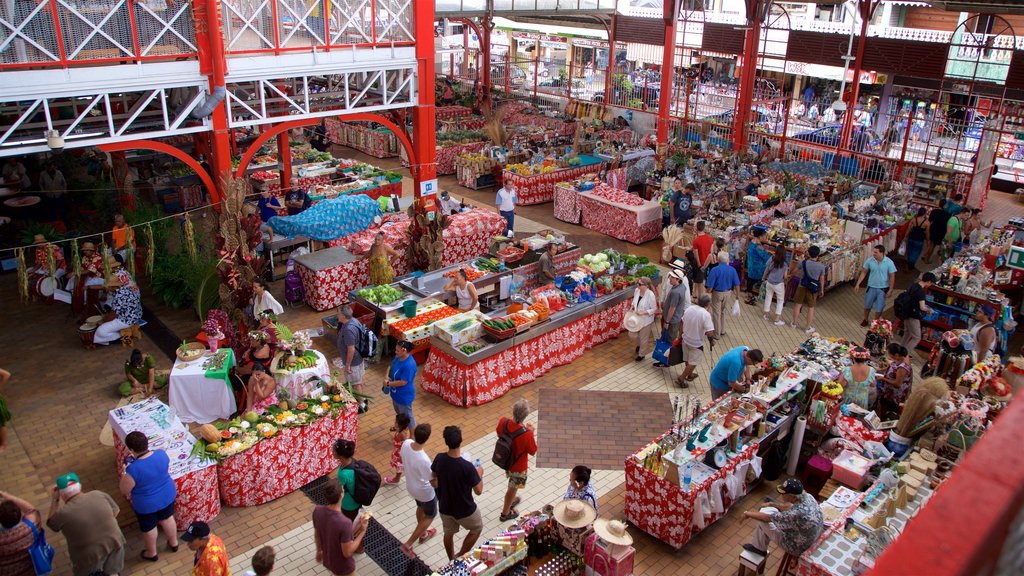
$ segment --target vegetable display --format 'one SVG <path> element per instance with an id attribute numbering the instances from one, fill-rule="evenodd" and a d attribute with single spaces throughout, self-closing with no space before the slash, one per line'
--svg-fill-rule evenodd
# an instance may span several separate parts
<path id="1" fill-rule="evenodd" d="M 472 267 L 467 267 L 465 266 L 460 269 L 465 271 L 468 281 L 472 282 L 484 276 L 486 274 Z M 451 278 L 456 278 L 459 269 L 454 269 L 443 274 L 444 277 Z"/>
<path id="2" fill-rule="evenodd" d="M 404 293 L 400 290 L 390 285 L 381 285 L 360 289 L 357 294 L 368 301 L 380 305 L 388 305 L 403 297 Z"/>
<path id="3" fill-rule="evenodd" d="M 474 267 L 485 272 L 491 272 L 496 273 L 500 271 L 499 265 L 497 261 L 492 259 L 484 258 L 478 258 L 473 264 Z"/>

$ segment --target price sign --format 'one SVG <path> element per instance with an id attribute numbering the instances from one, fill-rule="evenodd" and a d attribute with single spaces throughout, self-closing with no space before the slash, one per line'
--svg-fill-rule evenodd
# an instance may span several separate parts
<path id="1" fill-rule="evenodd" d="M 1024 270 L 1024 247 L 1015 246 L 1011 246 L 1008 258 L 1006 264 L 1008 267 L 1020 269 Z"/>

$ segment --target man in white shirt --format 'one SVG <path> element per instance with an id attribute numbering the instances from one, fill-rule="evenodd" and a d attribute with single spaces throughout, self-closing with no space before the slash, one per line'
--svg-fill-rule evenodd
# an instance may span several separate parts
<path id="1" fill-rule="evenodd" d="M 712 317 L 708 309 L 711 304 L 711 296 L 703 293 L 698 299 L 696 305 L 689 306 L 682 315 L 682 345 L 684 350 L 685 368 L 676 381 L 682 388 L 688 388 L 690 382 L 696 379 L 697 375 L 694 371 L 697 365 L 702 362 L 704 355 L 704 341 L 706 337 L 710 348 L 713 347 L 716 336 Z"/>
<path id="2" fill-rule="evenodd" d="M 12 156 L 7 158 L 2 170 L 3 183 L 6 185 L 17 187 L 23 190 L 27 189 L 31 187 L 31 182 L 24 165 L 15 157 Z"/>
<path id="3" fill-rule="evenodd" d="M 405 440 L 400 450 L 405 474 L 407 491 L 416 503 L 416 527 L 408 539 L 401 547 L 402 551 L 411 558 L 417 556 L 411 547 L 416 542 L 423 543 L 436 534 L 436 529 L 430 528 L 430 524 L 437 515 L 438 505 L 435 489 L 431 484 L 432 472 L 431 467 L 432 461 L 423 449 L 431 434 L 431 424 L 421 423 L 416 426 L 413 432 L 413 438 Z"/>
<path id="4" fill-rule="evenodd" d="M 447 190 L 441 192 L 440 199 L 440 210 L 443 215 L 451 215 L 457 213 L 461 210 L 461 204 L 452 198 Z"/>
<path id="5" fill-rule="evenodd" d="M 511 238 L 513 234 L 513 229 L 516 203 L 518 203 L 518 199 L 514 185 L 502 186 L 498 191 L 496 195 L 496 204 L 499 210 L 500 215 L 506 220 L 507 224 L 506 236 Z"/>

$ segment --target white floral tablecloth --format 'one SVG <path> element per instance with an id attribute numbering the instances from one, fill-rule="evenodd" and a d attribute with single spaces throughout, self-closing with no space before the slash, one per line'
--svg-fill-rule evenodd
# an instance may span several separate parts
<path id="1" fill-rule="evenodd" d="M 329 380 L 331 370 L 326 357 L 318 351 L 312 349 L 311 352 L 316 355 L 317 360 L 314 366 L 293 371 L 282 369 L 272 371 L 278 385 L 282 387 L 290 393 L 293 398 L 302 398 L 307 397 L 310 391 L 322 384 L 311 378 L 318 377 L 324 380 Z M 283 353 L 278 353 L 272 365 L 276 366 Z"/>

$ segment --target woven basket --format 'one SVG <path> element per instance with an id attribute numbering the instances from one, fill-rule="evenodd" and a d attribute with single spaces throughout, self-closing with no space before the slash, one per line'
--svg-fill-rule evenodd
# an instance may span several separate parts
<path id="1" fill-rule="evenodd" d="M 182 349 L 180 346 L 176 349 L 176 355 L 178 359 L 184 362 L 188 362 L 196 360 L 202 356 L 206 349 L 206 346 L 199 342 L 191 342 L 185 345 L 185 347 L 188 352 L 187 355 L 183 354 Z"/>

